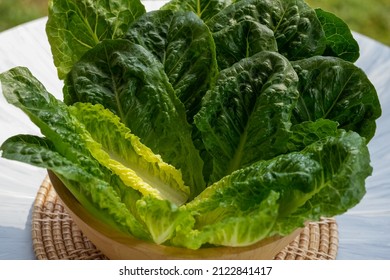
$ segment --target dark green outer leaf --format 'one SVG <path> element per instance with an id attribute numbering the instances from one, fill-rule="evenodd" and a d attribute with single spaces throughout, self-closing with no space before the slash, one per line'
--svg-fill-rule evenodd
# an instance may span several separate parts
<path id="1" fill-rule="evenodd" d="M 294 110 L 293 121 L 294 124 L 306 121 L 314 121 L 321 118 L 326 119 L 330 119 L 339 123 L 341 128 L 348 130 L 352 130 L 357 132 L 369 141 L 374 135 L 376 128 L 376 120 L 381 114 L 381 109 L 376 90 L 363 71 L 351 63 L 338 58 L 324 57 L 320 56 L 293 62 L 293 66 L 299 77 L 299 87 L 300 97 Z"/>
<path id="2" fill-rule="evenodd" d="M 167 10 L 161 10 L 148 13 L 141 17 L 131 25 L 125 37 L 127 39 L 146 48 L 164 65 L 164 69 L 174 89 L 176 94 L 185 106 L 187 113 L 187 119 L 191 124 L 194 116 L 200 108 L 201 99 L 214 81 L 217 72 L 217 68 L 215 54 L 215 47 L 212 36 L 208 28 L 201 19 L 191 12 L 175 12 Z"/>
<path id="3" fill-rule="evenodd" d="M 69 160 L 57 152 L 52 142 L 46 139 L 35 136 L 27 135 L 17 135 L 6 140 L 1 147 L 2 152 L 2 157 L 30 164 L 39 167 L 48 169 L 54 172 L 86 210 L 99 221 L 104 223 L 109 226 L 111 230 L 115 230 L 129 234 L 129 233 L 141 239 L 145 239 L 150 240 L 151 238 L 143 226 L 131 213 L 115 191 L 108 183 L 95 175 L 87 172 L 84 167 L 77 164 Z"/>
<path id="4" fill-rule="evenodd" d="M 244 20 L 251 20 L 265 25 L 273 31 L 278 45 L 278 52 L 286 56 L 288 59 L 293 60 L 322 54 L 325 48 L 325 38 L 323 30 L 314 10 L 309 7 L 303 0 L 242 0 L 230 5 L 205 23 L 210 27 L 210 29 L 213 33 Z"/>
<path id="5" fill-rule="evenodd" d="M 183 11 L 191 11 L 195 13 L 198 17 L 205 21 L 207 20 L 226 7 L 231 4 L 235 0 L 171 0 L 160 9 L 166 10 Z"/>
<path id="6" fill-rule="evenodd" d="M 296 88 L 298 80 L 296 74 L 288 60 L 279 54 L 271 52 L 261 52 L 249 58 L 242 60 L 231 67 L 221 71 L 214 88 L 206 94 L 202 108 L 195 118 L 195 124 L 201 132 L 205 146 L 213 158 L 213 173 L 210 181 L 214 182 L 236 170 L 262 159 L 268 159 L 286 151 L 286 143 L 289 137 L 290 117 L 298 95 Z"/>
<path id="7" fill-rule="evenodd" d="M 114 225 L 117 229 L 119 223 L 121 230 L 130 231 L 141 238 L 145 238 L 145 232 L 127 209 L 132 205 L 121 203 L 121 197 L 129 195 L 129 190 L 124 191 L 116 177 L 98 163 L 91 155 L 85 143 L 83 136 L 86 132 L 77 120 L 70 113 L 66 105 L 47 92 L 43 85 L 35 78 L 27 68 L 16 67 L 0 75 L 4 97 L 11 104 L 21 109 L 41 130 L 42 134 L 50 140 L 32 136 L 16 136 L 6 141 L 1 148 L 3 150 L 2 157 L 20 161 L 54 171 L 84 207 L 99 219 L 110 225 Z M 131 196 L 135 198 L 138 194 L 132 191 Z M 116 190 L 110 186 L 115 181 Z"/>
<path id="8" fill-rule="evenodd" d="M 247 20 L 243 20 L 233 25 L 230 25 L 225 28 L 213 33 L 213 37 L 216 45 L 218 68 L 221 70 L 229 67 L 240 60 L 251 56 L 261 51 L 277 51 L 277 45 L 273 31 L 266 26 L 257 22 Z"/>
<path id="9" fill-rule="evenodd" d="M 325 140 L 319 141 L 308 147 L 302 152 L 321 164 L 322 171 L 315 177 L 316 186 L 316 190 L 310 198 L 294 212 L 279 219 L 275 225 L 274 232 L 281 234 L 288 234 L 297 227 L 302 227 L 306 221 L 317 221 L 322 217 L 333 217 L 344 213 L 359 203 L 366 193 L 365 184 L 366 178 L 371 175 L 372 171 L 370 164 L 370 156 L 365 139 L 361 137 L 356 133 L 351 131 L 349 132 L 342 131 L 338 137 L 329 137 Z"/>
<path id="10" fill-rule="evenodd" d="M 359 57 L 359 46 L 352 34 L 347 24 L 343 20 L 339 18 L 335 15 L 329 12 L 325 11 L 321 9 L 316 9 L 316 14 L 322 25 L 326 38 L 326 47 L 324 55 L 331 56 L 335 56 L 351 62 L 355 62 Z"/>
<path id="11" fill-rule="evenodd" d="M 0 75 L 0 79 L 3 87 L 3 94 L 9 103 L 19 108 L 28 115 L 32 122 L 38 126 L 43 134 L 51 140 L 55 146 L 56 150 L 70 160 L 86 168 L 88 168 L 89 172 L 98 176 L 103 176 L 98 163 L 85 155 L 91 155 L 85 145 L 80 132 L 80 128 L 75 118 L 71 116 L 65 104 L 55 98 L 54 96 L 47 92 L 43 85 L 35 78 L 27 68 L 20 67 L 16 67 Z"/>
<path id="12" fill-rule="evenodd" d="M 192 188 L 192 196 L 204 189 L 204 184 L 202 172 L 203 162 L 193 144 L 191 137 L 191 129 L 186 119 L 184 106 L 176 96 L 172 87 L 169 82 L 162 65 L 153 55 L 142 47 L 127 40 L 106 40 L 83 56 L 81 60 L 75 65 L 65 81 L 64 93 L 65 103 L 72 104 L 79 101 L 102 105 L 116 114 L 127 127 L 147 146 L 156 154 L 160 154 L 164 161 L 173 165 L 182 171 L 185 183 Z"/>
<path id="13" fill-rule="evenodd" d="M 104 39 L 108 39 L 121 38 L 133 21 L 141 15 L 145 13 L 145 9 L 140 0 L 50 0 L 49 5 L 49 13 L 46 27 L 46 31 L 51 48 L 55 64 L 57 68 L 59 78 L 64 79 L 66 74 L 68 73 L 75 62 L 88 50 Z"/>

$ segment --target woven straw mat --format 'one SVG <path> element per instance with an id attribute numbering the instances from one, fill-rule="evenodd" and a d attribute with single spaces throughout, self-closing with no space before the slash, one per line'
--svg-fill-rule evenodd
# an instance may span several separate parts
<path id="1" fill-rule="evenodd" d="M 66 212 L 54 189 L 51 184 L 50 179 L 46 176 L 39 189 L 33 206 L 32 225 L 32 234 L 33 248 L 37 259 L 44 260 L 50 260 L 71 259 L 76 260 L 107 259 L 81 231 Z M 338 227 L 334 218 L 324 218 L 317 222 L 309 223 L 299 235 L 287 246 L 275 256 L 275 260 L 332 260 L 336 258 L 338 247 Z"/>

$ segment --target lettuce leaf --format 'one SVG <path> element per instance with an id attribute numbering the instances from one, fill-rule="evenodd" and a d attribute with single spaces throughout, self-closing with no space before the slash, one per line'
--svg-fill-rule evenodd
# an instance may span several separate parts
<path id="1" fill-rule="evenodd" d="M 263 24 L 250 20 L 243 20 L 234 24 L 226 26 L 225 28 L 213 33 L 213 36 L 216 47 L 217 55 L 217 60 L 219 69 L 222 70 L 231 66 L 242 59 L 247 58 L 261 51 L 272 51 L 277 52 L 278 49 L 276 40 L 273 31 Z"/>
<path id="2" fill-rule="evenodd" d="M 215 46 L 212 36 L 208 28 L 204 22 L 192 12 L 175 12 L 168 10 L 159 10 L 147 13 L 134 22 L 130 27 L 124 38 L 142 46 L 148 50 L 163 64 L 165 73 L 174 89 L 177 96 L 185 106 L 186 110 L 187 119 L 189 123 L 193 123 L 193 117 L 199 109 L 202 98 L 213 82 L 217 73 Z"/>
<path id="3" fill-rule="evenodd" d="M 240 21 L 247 20 L 263 24 L 273 31 L 278 47 L 278 52 L 286 57 L 290 60 L 294 60 L 317 55 L 323 54 L 326 44 L 325 34 L 314 10 L 302 0 L 293 1 L 289 0 L 240 0 L 222 10 L 206 22 L 212 32 L 217 32 Z"/>
<path id="4" fill-rule="evenodd" d="M 287 234 L 299 226 L 301 226 L 307 221 L 317 221 L 321 216 L 328 217 L 332 217 L 346 212 L 360 202 L 366 192 L 364 181 L 372 172 L 369 153 L 365 139 L 361 137 L 356 133 L 351 131 L 347 132 L 340 130 L 338 136 L 334 137 L 328 137 L 323 140 L 314 143 L 306 148 L 302 152 L 321 165 L 321 172 L 315 177 L 314 186 L 314 191 L 308 200 L 293 212 L 279 218 L 275 225 L 273 232 L 281 234 Z"/>
<path id="5" fill-rule="evenodd" d="M 353 37 L 351 31 L 345 22 L 334 14 L 324 10 L 320 9 L 315 9 L 316 14 L 322 25 L 326 38 L 326 48 L 323 55 L 339 57 L 347 61 L 354 62 L 359 58 L 359 46 L 357 42 Z"/>
<path id="6" fill-rule="evenodd" d="M 78 61 L 84 53 L 100 42 L 105 39 L 110 39 L 121 38 L 126 31 L 129 25 L 137 18 L 145 13 L 145 9 L 140 0 L 98 0 L 94 1 L 88 0 L 49 0 L 49 15 L 46 27 L 46 31 L 53 55 L 54 63 L 57 68 L 59 78 L 64 79 L 66 75 L 70 70 L 74 63 Z"/>
<path id="7" fill-rule="evenodd" d="M 2 157 L 26 163 L 53 171 L 60 180 L 65 184 L 67 188 L 82 206 L 98 221 L 106 224 L 112 230 L 132 235 L 143 240 L 151 240 L 151 237 L 145 226 L 131 213 L 125 203 L 121 201 L 120 197 L 113 187 L 105 180 L 85 169 L 77 163 L 71 161 L 56 151 L 53 143 L 47 139 L 41 138 L 37 136 L 27 135 L 17 135 L 6 140 L 1 147 L 2 152 Z M 133 192 L 130 196 L 137 196 Z"/>
<path id="8" fill-rule="evenodd" d="M 298 96 L 297 87 L 297 76 L 288 60 L 279 54 L 272 52 L 260 52 L 249 58 L 243 60 L 220 72 L 215 86 L 206 94 L 202 108 L 195 117 L 195 124 L 201 133 L 205 147 L 212 156 L 213 168 L 210 179 L 211 183 L 216 181 L 236 170 L 249 165 L 259 160 L 271 158 L 286 151 L 286 145 L 290 132 L 290 117 Z"/>
<path id="9" fill-rule="evenodd" d="M 330 119 L 336 121 L 343 129 L 356 131 L 369 141 L 374 136 L 376 128 L 376 124 L 375 120 L 381 115 L 381 109 L 376 90 L 364 72 L 352 63 L 336 57 L 330 57 L 316 56 L 314 57 L 292 62 L 294 68 L 299 77 L 299 84 L 298 88 L 300 96 L 297 105 L 294 110 L 292 121 L 294 124 L 306 121 L 314 121 L 318 119 Z"/>
<path id="10" fill-rule="evenodd" d="M 90 153 L 85 145 L 81 134 L 82 130 L 75 118 L 69 112 L 66 105 L 49 93 L 44 87 L 31 73 L 26 67 L 16 67 L 5 72 L 0 75 L 0 80 L 2 84 L 3 94 L 7 102 L 21 109 L 41 131 L 41 133 L 51 140 L 55 148 L 60 154 L 64 155 L 73 162 L 88 169 L 88 171 L 96 176 L 100 177 L 104 176 L 97 161 L 91 159 Z"/>

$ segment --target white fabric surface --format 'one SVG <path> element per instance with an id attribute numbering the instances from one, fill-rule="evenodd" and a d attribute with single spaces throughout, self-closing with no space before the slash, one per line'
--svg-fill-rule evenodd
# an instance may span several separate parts
<path id="1" fill-rule="evenodd" d="M 359 205 L 337 218 L 339 229 L 339 249 L 337 259 L 390 259 L 390 173 L 388 160 L 390 159 L 389 147 L 390 137 L 389 131 L 390 113 L 390 48 L 359 34 L 353 33 L 359 43 L 361 50 L 361 56 L 357 63 L 366 73 L 378 91 L 384 115 L 377 122 L 378 129 L 374 138 L 369 145 L 372 163 L 374 170 L 373 175 L 366 181 L 367 194 Z M 36 259 L 32 248 L 31 231 L 31 217 L 32 205 L 38 189 L 47 171 L 24 164 L 0 158 L 0 259 Z M 45 85 L 49 92 L 62 99 L 62 84 L 57 77 L 45 31 L 46 17 L 0 33 L 0 73 L 16 66 L 26 66 Z M 0 144 L 9 137 L 19 133 L 39 135 L 39 131 L 21 111 L 8 104 L 0 93 Z M 162 1 L 145 1 L 145 6 L 150 10 L 160 5 Z"/>

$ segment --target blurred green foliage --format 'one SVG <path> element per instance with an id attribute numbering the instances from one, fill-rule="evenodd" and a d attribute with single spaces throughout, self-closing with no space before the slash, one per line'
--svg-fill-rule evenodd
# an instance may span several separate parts
<path id="1" fill-rule="evenodd" d="M 0 0 L 0 31 L 8 29 L 15 26 L 47 15 L 48 5 L 48 0 Z"/>
<path id="2" fill-rule="evenodd" d="M 351 0 L 305 0 L 314 8 L 321 8 L 335 14 L 346 22 L 352 30 L 363 34 L 390 46 L 390 0 L 377 0 L 373 1 Z M 19 24 L 47 15 L 47 4 L 48 0 L 0 0 L 0 31 L 7 29 Z"/>

